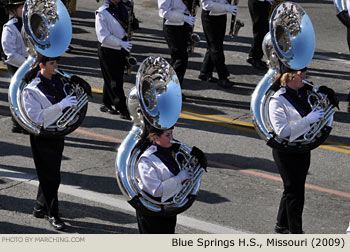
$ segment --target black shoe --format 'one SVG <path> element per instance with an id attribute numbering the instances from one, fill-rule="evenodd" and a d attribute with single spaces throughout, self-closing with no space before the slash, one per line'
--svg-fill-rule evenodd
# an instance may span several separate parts
<path id="1" fill-rule="evenodd" d="M 49 217 L 48 220 L 52 227 L 57 230 L 62 230 L 66 229 L 67 226 L 65 224 L 61 219 L 60 217 Z"/>
<path id="2" fill-rule="evenodd" d="M 252 57 L 249 57 L 246 59 L 247 63 L 252 64 L 254 60 Z"/>
<path id="3" fill-rule="evenodd" d="M 225 88 L 229 88 L 233 87 L 234 83 L 231 81 L 227 79 L 221 79 L 218 81 L 218 85 L 221 87 Z"/>
<path id="4" fill-rule="evenodd" d="M 100 111 L 103 112 L 110 113 L 108 114 L 118 115 L 119 113 L 118 111 L 110 107 L 105 105 L 101 105 L 100 107 Z"/>
<path id="5" fill-rule="evenodd" d="M 34 207 L 33 212 L 33 216 L 37 218 L 46 218 L 48 215 L 47 210 L 43 208 L 40 208 L 38 209 Z"/>
<path id="6" fill-rule="evenodd" d="M 128 110 L 121 110 L 120 113 L 120 118 L 123 119 L 131 121 L 131 118 L 129 113 Z"/>
<path id="7" fill-rule="evenodd" d="M 201 74 L 198 76 L 198 80 L 199 79 L 203 81 L 211 82 L 215 83 L 218 82 L 218 79 L 214 77 L 206 75 L 207 74 Z"/>
<path id="8" fill-rule="evenodd" d="M 289 228 L 283 227 L 276 225 L 274 229 L 275 232 L 281 234 L 288 234 L 290 233 L 288 229 Z"/>

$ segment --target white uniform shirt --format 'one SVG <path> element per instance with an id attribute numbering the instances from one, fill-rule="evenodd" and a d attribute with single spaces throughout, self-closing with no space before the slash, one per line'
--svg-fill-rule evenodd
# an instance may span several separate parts
<path id="1" fill-rule="evenodd" d="M 106 9 L 110 6 L 106 3 L 100 7 L 96 12 L 95 23 L 95 28 L 98 41 L 102 44 L 103 47 L 111 48 L 112 49 L 121 50 L 121 44 L 122 40 L 127 34 L 124 29 L 121 25 L 116 18 L 114 18 Z"/>
<path id="2" fill-rule="evenodd" d="M 152 145 L 143 153 L 139 159 L 135 175 L 138 180 L 138 184 L 140 188 L 151 195 L 155 197 L 161 197 L 162 203 L 172 197 L 182 189 L 182 184 L 180 178 L 172 173 L 158 157 L 153 154 L 157 151 L 157 147 L 154 145 Z"/>
<path id="3" fill-rule="evenodd" d="M 57 121 L 58 118 L 62 115 L 62 111 L 58 103 L 53 105 L 47 98 L 40 90 L 37 86 L 42 80 L 38 77 L 37 77 L 23 89 L 23 102 L 25 110 L 29 118 L 34 122 L 38 124 L 43 126 L 43 128 L 46 128 L 52 124 Z"/>
<path id="4" fill-rule="evenodd" d="M 310 129 L 310 125 L 306 117 L 302 117 L 291 103 L 282 95 L 286 92 L 286 88 L 282 87 L 271 97 L 269 104 L 269 117 L 275 133 L 281 138 L 285 138 L 289 136 L 289 142 L 293 141 L 306 132 Z"/>
<path id="5" fill-rule="evenodd" d="M 20 67 L 26 59 L 28 55 L 20 32 L 15 25 L 16 22 L 17 24 L 18 19 L 16 18 L 12 18 L 4 25 L 2 34 L 1 39 L 2 47 L 4 52 L 7 57 L 6 63 L 15 67 Z"/>
<path id="6" fill-rule="evenodd" d="M 185 14 L 189 15 L 190 13 L 186 6 L 185 5 L 182 0 L 158 0 L 159 16 L 165 19 L 165 24 L 168 25 L 173 25 L 180 26 L 184 25 L 184 18 Z"/>
<path id="7" fill-rule="evenodd" d="M 345 6 L 348 11 L 348 15 L 350 16 L 350 0 L 346 0 L 346 6 Z"/>
<path id="8" fill-rule="evenodd" d="M 210 11 L 209 15 L 215 16 L 224 15 L 227 13 L 227 9 L 226 11 L 225 6 L 227 4 L 229 4 L 227 0 L 201 0 L 203 10 Z"/>

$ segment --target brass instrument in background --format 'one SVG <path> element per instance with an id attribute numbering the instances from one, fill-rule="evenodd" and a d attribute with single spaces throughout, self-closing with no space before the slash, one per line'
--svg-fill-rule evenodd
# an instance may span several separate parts
<path id="1" fill-rule="evenodd" d="M 189 44 L 187 49 L 188 53 L 193 53 L 195 48 L 196 44 L 200 42 L 200 36 L 196 33 L 194 33 L 195 23 L 192 27 L 192 29 L 190 35 L 190 39 Z M 192 0 L 192 4 L 190 12 L 191 16 L 195 17 L 197 12 L 197 8 L 199 5 L 199 1 L 197 0 Z"/>
<path id="2" fill-rule="evenodd" d="M 131 41 L 132 37 L 134 18 L 135 18 L 134 13 L 134 3 L 133 1 L 125 0 L 124 5 L 127 9 L 128 13 L 128 17 L 127 36 L 127 41 Z M 126 74 L 129 75 L 131 74 L 132 69 L 136 64 L 137 66 L 137 60 L 135 57 L 131 56 L 131 54 L 129 51 L 126 57 L 127 64 L 126 67 Z"/>
<path id="3" fill-rule="evenodd" d="M 243 27 L 244 27 L 244 22 L 238 19 L 236 19 L 238 13 L 235 14 L 237 15 L 232 15 L 231 19 L 230 28 L 228 35 L 232 37 L 236 37 L 238 34 L 239 30 Z M 233 3 L 231 0 L 232 5 L 237 5 L 239 4 L 239 0 L 233 0 Z"/>

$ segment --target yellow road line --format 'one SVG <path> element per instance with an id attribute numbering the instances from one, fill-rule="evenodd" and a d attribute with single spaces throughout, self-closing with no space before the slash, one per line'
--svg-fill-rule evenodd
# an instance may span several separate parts
<path id="1" fill-rule="evenodd" d="M 223 126 L 238 129 L 243 131 L 256 133 L 256 131 L 253 124 L 241 121 L 231 119 L 219 116 L 209 115 L 202 114 L 191 111 L 183 110 L 180 116 L 183 118 L 196 120 L 209 122 L 210 123 L 214 123 Z M 321 145 L 320 148 L 350 154 L 350 146 L 342 143 L 331 141 L 325 141 L 325 144 Z"/>

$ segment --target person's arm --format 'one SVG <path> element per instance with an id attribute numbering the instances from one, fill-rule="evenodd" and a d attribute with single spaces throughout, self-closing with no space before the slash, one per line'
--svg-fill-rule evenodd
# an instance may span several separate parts
<path id="1" fill-rule="evenodd" d="M 152 162 L 147 158 L 143 157 L 139 160 L 137 169 L 143 186 L 142 189 L 143 190 L 155 197 L 161 197 L 161 201 L 163 202 L 174 196 L 178 192 L 181 190 L 183 181 L 189 178 L 188 173 L 181 172 L 176 176 L 174 176 L 162 181 L 157 171 L 158 168 L 154 166 L 153 162 Z"/>
<path id="2" fill-rule="evenodd" d="M 201 0 L 202 4 L 204 10 L 210 11 L 213 13 L 223 13 L 228 12 L 226 13 L 231 13 L 234 15 L 237 13 L 238 7 L 234 5 L 232 5 L 226 2 L 227 3 L 221 3 L 215 2 L 211 0 Z"/>
<path id="3" fill-rule="evenodd" d="M 173 9 L 171 5 L 172 1 L 168 0 L 158 0 L 159 16 L 173 23 L 180 23 L 185 22 L 185 17 L 184 13 L 179 12 L 174 10 Z"/>
<path id="4" fill-rule="evenodd" d="M 16 67 L 20 67 L 26 59 L 26 58 L 17 52 L 17 48 L 15 43 L 17 39 L 17 34 L 7 25 L 5 25 L 2 34 L 2 39 L 1 39 L 3 51 L 7 57 L 6 63 L 7 63 Z"/>
<path id="5" fill-rule="evenodd" d="M 107 17 L 106 17 L 102 14 L 98 12 L 96 13 L 95 28 L 97 37 L 99 42 L 104 45 L 117 49 L 120 49 L 122 45 L 122 40 L 115 36 L 108 30 Z"/>
<path id="6" fill-rule="evenodd" d="M 34 122 L 38 124 L 43 125 L 43 128 L 47 128 L 48 126 L 52 124 L 62 115 L 62 111 L 58 103 L 47 107 L 48 108 L 43 108 L 40 101 L 38 96 L 31 90 L 24 89 L 23 93 L 23 97 L 24 107 L 27 114 L 30 119 Z"/>
<path id="7" fill-rule="evenodd" d="M 269 114 L 271 123 L 275 133 L 278 137 L 283 138 L 289 137 L 289 141 L 291 142 L 306 132 L 310 129 L 310 124 L 306 116 L 298 120 L 290 121 L 290 123 L 287 119 L 287 114 L 281 101 L 277 99 L 271 99 L 269 105 Z"/>

